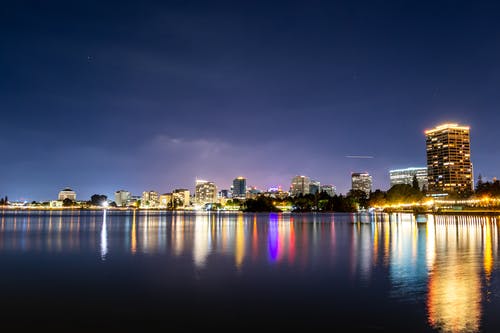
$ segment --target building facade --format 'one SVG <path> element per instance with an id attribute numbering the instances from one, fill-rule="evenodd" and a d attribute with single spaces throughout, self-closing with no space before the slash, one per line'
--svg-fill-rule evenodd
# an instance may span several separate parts
<path id="1" fill-rule="evenodd" d="M 141 207 L 148 208 L 155 208 L 159 207 L 160 200 L 159 199 L 159 193 L 155 191 L 144 191 L 142 195 L 141 203 Z"/>
<path id="2" fill-rule="evenodd" d="M 429 192 L 436 195 L 453 193 L 460 194 L 467 193 L 473 190 L 473 172 L 471 160 L 470 143 L 470 127 L 456 124 L 444 124 L 425 131 L 426 139 L 427 164 L 428 174 L 428 182 Z"/>
<path id="3" fill-rule="evenodd" d="M 207 181 L 201 180 L 197 180 L 195 190 L 195 200 L 198 205 L 202 205 L 210 203 L 217 203 L 217 188 L 214 182 Z"/>
<path id="4" fill-rule="evenodd" d="M 238 177 L 233 180 L 233 184 L 232 197 L 236 199 L 240 199 L 244 200 L 246 197 L 246 191 L 247 193 L 246 184 L 246 178 L 242 177 Z"/>
<path id="5" fill-rule="evenodd" d="M 321 185 L 320 190 L 321 188 L 321 192 L 324 192 L 328 194 L 328 195 L 333 197 L 336 193 L 336 187 L 333 185 Z"/>
<path id="6" fill-rule="evenodd" d="M 64 188 L 66 189 L 61 190 L 58 195 L 58 199 L 59 201 L 63 201 L 66 199 L 73 200 L 71 201 L 76 201 L 76 192 L 69 188 Z"/>
<path id="7" fill-rule="evenodd" d="M 321 185 L 319 181 L 313 180 L 312 179 L 309 185 L 309 193 L 312 194 L 316 194 L 320 192 Z"/>
<path id="8" fill-rule="evenodd" d="M 366 193 L 367 196 L 369 196 L 372 190 L 372 177 L 369 173 L 365 172 L 363 173 L 352 173 L 351 176 L 351 189 L 354 190 L 360 190 Z"/>
<path id="9" fill-rule="evenodd" d="M 187 189 L 174 189 L 173 193 L 172 191 L 174 203 L 175 208 L 184 208 L 190 206 L 191 202 L 190 201 L 190 191 Z"/>
<path id="10" fill-rule="evenodd" d="M 296 176 L 292 178 L 292 180 L 290 190 L 290 192 L 291 196 L 295 196 L 309 194 L 310 192 L 310 188 L 311 180 L 309 177 L 305 176 Z"/>
<path id="11" fill-rule="evenodd" d="M 171 193 L 165 193 L 159 196 L 159 206 L 160 208 L 169 209 L 173 208 L 173 194 Z"/>
<path id="12" fill-rule="evenodd" d="M 129 205 L 131 198 L 131 193 L 128 191 L 123 190 L 119 190 L 115 192 L 115 202 L 118 207 L 124 207 L 128 205 Z"/>
<path id="13" fill-rule="evenodd" d="M 390 187 L 400 184 L 404 184 L 413 185 L 413 180 L 416 176 L 420 190 L 428 189 L 428 175 L 426 167 L 409 167 L 411 168 L 389 170 L 390 182 Z"/>

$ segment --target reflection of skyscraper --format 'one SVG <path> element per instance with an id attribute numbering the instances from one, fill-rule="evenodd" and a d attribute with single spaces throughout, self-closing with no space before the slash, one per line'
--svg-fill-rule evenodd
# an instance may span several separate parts
<path id="1" fill-rule="evenodd" d="M 434 236 L 436 240 L 434 264 L 431 268 L 432 272 L 429 277 L 428 288 L 428 298 L 427 302 L 429 322 L 434 327 L 446 332 L 476 332 L 479 328 L 481 313 L 481 272 L 478 263 L 482 248 L 481 244 L 482 232 L 480 224 L 463 221 L 457 225 L 456 217 L 447 218 L 440 217 L 436 220 Z"/>
<path id="2" fill-rule="evenodd" d="M 370 174 L 365 172 L 366 173 L 352 173 L 351 177 L 352 185 L 352 190 L 360 190 L 364 192 L 369 196 L 371 191 L 372 191 L 372 178 Z"/>
<path id="3" fill-rule="evenodd" d="M 436 194 L 445 193 L 465 193 L 471 191 L 473 187 L 472 165 L 470 157 L 470 142 L 469 127 L 456 124 L 444 124 L 425 132 L 426 136 L 427 165 L 428 173 L 429 191 Z"/>
<path id="4" fill-rule="evenodd" d="M 426 225 L 416 223 L 412 214 L 393 214 L 393 219 L 389 226 L 390 229 L 383 230 L 390 235 L 390 244 L 389 271 L 393 287 L 390 293 L 396 297 L 407 298 L 411 297 L 416 299 L 425 297 L 425 293 L 427 288 L 428 270 L 426 258 L 426 248 L 427 242 Z"/>
<path id="5" fill-rule="evenodd" d="M 244 217 L 241 213 L 237 218 L 236 225 L 235 249 L 235 263 L 237 268 L 240 269 L 242 265 L 245 255 L 245 236 L 246 238 L 245 232 L 245 228 Z"/>
<path id="6" fill-rule="evenodd" d="M 205 266 L 207 256 L 210 252 L 211 244 L 211 233 L 210 222 L 206 215 L 197 215 L 194 225 L 193 253 L 193 260 L 195 265 L 199 268 L 201 268 Z"/>

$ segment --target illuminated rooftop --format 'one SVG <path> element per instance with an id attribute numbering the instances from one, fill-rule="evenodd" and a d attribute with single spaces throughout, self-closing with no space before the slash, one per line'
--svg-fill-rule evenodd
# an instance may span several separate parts
<path id="1" fill-rule="evenodd" d="M 429 134 L 434 132 L 439 131 L 446 129 L 454 129 L 465 130 L 469 130 L 470 128 L 469 126 L 465 126 L 459 125 L 455 123 L 447 123 L 439 125 L 432 129 L 425 130 L 425 134 Z"/>
<path id="2" fill-rule="evenodd" d="M 399 172 L 410 171 L 423 170 L 427 170 L 427 167 L 410 167 L 406 168 L 400 169 L 394 169 L 388 171 L 390 172 Z"/>

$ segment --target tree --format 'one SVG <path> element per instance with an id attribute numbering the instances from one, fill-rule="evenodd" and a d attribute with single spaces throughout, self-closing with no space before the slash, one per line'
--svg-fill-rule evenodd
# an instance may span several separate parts
<path id="1" fill-rule="evenodd" d="M 255 199 L 249 199 L 245 201 L 245 207 L 242 211 L 249 212 L 281 212 L 281 210 L 276 207 L 273 203 L 273 199 L 263 196 L 259 196 Z"/>
<path id="2" fill-rule="evenodd" d="M 386 196 L 386 192 L 382 191 L 379 189 L 375 190 L 377 191 L 371 193 L 369 200 L 369 206 L 383 206 L 387 203 Z"/>
<path id="3" fill-rule="evenodd" d="M 476 185 L 476 192 L 481 190 L 483 186 L 484 182 L 483 184 L 482 175 L 480 174 L 479 173 L 478 178 Z"/>
<path id="4" fill-rule="evenodd" d="M 420 201 L 423 197 L 423 195 L 420 191 L 415 189 L 411 186 L 407 184 L 397 184 L 392 186 L 387 193 L 387 201 L 390 203 L 407 203 L 416 202 Z"/>
<path id="5" fill-rule="evenodd" d="M 104 195 L 95 194 L 91 196 L 91 205 L 96 206 L 103 206 L 104 203 L 107 202 L 107 197 L 108 196 Z"/>
<path id="6" fill-rule="evenodd" d="M 412 184 L 412 188 L 418 191 L 420 191 L 420 188 L 417 177 L 416 175 L 413 175 Z"/>
<path id="7" fill-rule="evenodd" d="M 65 198 L 63 201 L 63 205 L 64 207 L 68 207 L 73 206 L 74 202 L 74 201 L 68 198 Z"/>
<path id="8" fill-rule="evenodd" d="M 361 208 L 367 208 L 368 204 L 368 196 L 366 192 L 361 190 L 350 190 L 347 195 L 346 197 L 348 200 L 352 200 Z"/>

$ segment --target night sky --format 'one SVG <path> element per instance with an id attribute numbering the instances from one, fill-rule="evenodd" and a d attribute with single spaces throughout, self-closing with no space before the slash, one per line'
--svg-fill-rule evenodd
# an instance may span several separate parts
<path id="1" fill-rule="evenodd" d="M 1 40 L 0 63 L 0 195 L 8 195 L 10 200 L 53 200 L 66 185 L 76 190 L 78 199 L 87 199 L 96 192 L 112 196 L 115 190 L 128 189 L 135 195 L 150 189 L 164 193 L 178 187 L 194 188 L 195 178 L 215 181 L 219 188 L 229 188 L 234 176 L 246 176 L 249 184 L 263 189 L 280 184 L 287 191 L 293 175 L 305 174 L 326 184 L 334 184 L 342 194 L 350 189 L 350 172 L 368 171 L 374 176 L 374 188 L 389 189 L 388 169 L 426 165 L 424 129 L 449 121 L 471 125 L 471 148 L 475 177 L 480 173 L 487 179 L 500 175 L 499 125 L 500 121 L 500 2 L 468 1 L 130 1 L 11 1 L 2 2 L 0 13 Z M 351 159 L 345 155 L 370 155 L 372 159 Z"/>

